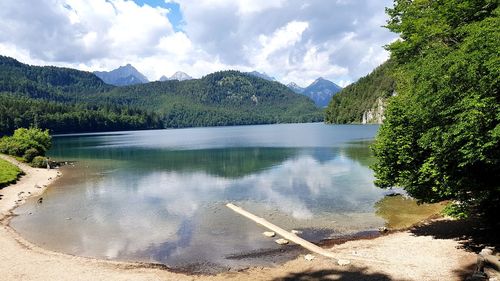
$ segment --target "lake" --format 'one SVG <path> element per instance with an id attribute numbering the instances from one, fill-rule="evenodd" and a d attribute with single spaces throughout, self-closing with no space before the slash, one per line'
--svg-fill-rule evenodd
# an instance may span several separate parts
<path id="1" fill-rule="evenodd" d="M 385 219 L 376 215 L 375 204 L 388 192 L 373 186 L 373 173 L 368 166 L 373 161 L 369 147 L 378 129 L 378 125 L 328 125 L 315 123 L 311 124 L 288 124 L 140 131 L 58 136 L 54 138 L 50 158 L 75 163 L 62 168 L 64 176 L 43 195 L 42 203 L 35 197 L 14 211 L 18 214 L 11 222 L 12 227 L 29 240 L 45 248 L 77 255 L 109 259 L 161 263 L 170 267 L 198 272 L 213 272 L 256 265 L 269 265 L 281 262 L 302 252 L 298 247 L 277 245 L 272 238 L 266 238 L 262 234 L 265 229 L 226 208 L 224 204 L 231 202 L 286 229 L 301 230 L 304 238 L 316 241 L 376 229 L 385 224 Z"/>

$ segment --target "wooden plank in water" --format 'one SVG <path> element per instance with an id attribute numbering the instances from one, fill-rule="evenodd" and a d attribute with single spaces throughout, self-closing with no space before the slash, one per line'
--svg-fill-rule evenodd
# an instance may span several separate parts
<path id="1" fill-rule="evenodd" d="M 249 212 L 231 203 L 225 205 L 234 211 L 239 214 L 244 216 L 253 221 L 275 232 L 284 238 L 293 242 L 305 248 L 310 251 L 315 253 L 326 257 L 331 258 L 338 259 L 333 253 L 318 246 L 302 238 L 275 225 L 260 217 L 256 216 Z"/>

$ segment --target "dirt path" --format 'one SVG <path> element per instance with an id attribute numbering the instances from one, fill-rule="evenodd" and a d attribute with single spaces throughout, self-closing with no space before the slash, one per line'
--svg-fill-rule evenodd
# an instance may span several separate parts
<path id="1" fill-rule="evenodd" d="M 370 240 L 358 240 L 335 246 L 331 250 L 341 255 L 353 257 L 349 265 L 339 266 L 334 260 L 318 257 L 311 261 L 306 261 L 302 256 L 283 265 L 270 268 L 253 268 L 240 272 L 228 272 L 213 276 L 195 276 L 172 272 L 159 268 L 151 268 L 146 265 L 107 261 L 73 256 L 49 251 L 36 246 L 23 239 L 8 224 L 10 211 L 18 205 L 23 203 L 23 198 L 30 195 L 41 194 L 50 183 L 57 179 L 59 173 L 55 170 L 35 169 L 6 157 L 1 156 L 19 166 L 26 174 L 15 184 L 0 190 L 0 215 L 1 219 L 0 234 L 0 280 L 7 280 L 213 280 L 381 280 L 463 280 L 463 277 L 471 273 L 470 268 L 475 262 L 475 254 L 461 249 L 460 242 L 451 237 L 441 238 L 427 232 L 409 231 L 396 233 Z M 441 221 L 442 228 L 447 228 L 446 221 Z M 375 262 L 362 261 L 363 259 L 379 261 Z"/>

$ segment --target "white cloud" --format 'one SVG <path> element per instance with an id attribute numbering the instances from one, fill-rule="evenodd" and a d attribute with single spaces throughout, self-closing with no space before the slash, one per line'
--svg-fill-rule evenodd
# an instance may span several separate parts
<path id="1" fill-rule="evenodd" d="M 260 35 L 258 40 L 262 47 L 257 55 L 263 57 L 265 60 L 271 54 L 277 51 L 279 51 L 287 47 L 290 47 L 301 40 L 303 32 L 308 28 L 309 24 L 306 22 L 302 22 L 292 21 L 285 26 L 281 28 L 274 32 L 271 36 L 267 36 L 263 34 Z"/>
<path id="2" fill-rule="evenodd" d="M 22 0 L 18 1 L 1 1 L 0 6 L 0 54 L 12 56 L 26 63 L 43 65 L 47 64 L 78 68 L 84 70 L 109 70 L 130 62 L 153 81 L 164 75 L 170 75 L 179 70 L 196 77 L 200 77 L 213 71 L 231 69 L 263 71 L 287 83 L 293 81 L 304 86 L 320 76 L 341 84 L 346 84 L 366 74 L 386 59 L 388 55 L 382 47 L 396 37 L 380 26 L 385 23 L 384 6 L 391 4 L 390 0 L 379 1 L 363 0 L 358 1 L 288 0 L 165 0 L 166 3 L 176 2 L 180 4 L 183 20 L 183 31 L 175 31 L 167 16 L 171 11 L 161 7 L 141 6 L 132 1 L 120 0 L 51 0 L 35 1 Z"/>

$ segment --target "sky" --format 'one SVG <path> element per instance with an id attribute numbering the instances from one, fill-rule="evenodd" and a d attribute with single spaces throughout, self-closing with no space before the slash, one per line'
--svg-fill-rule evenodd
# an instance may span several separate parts
<path id="1" fill-rule="evenodd" d="M 306 86 L 320 76 L 344 86 L 366 75 L 388 58 L 388 52 L 382 47 L 398 37 L 383 27 L 386 21 L 385 8 L 392 5 L 392 0 L 124 0 L 1 0 L 0 5 L 0 54 L 13 57 L 25 63 L 36 65 L 52 65 L 75 68 L 88 71 L 109 71 L 129 62 L 153 82 L 163 75 L 170 76 L 178 70 L 197 78 L 216 71 L 232 69 L 264 72 L 284 83 L 294 82 L 301 86 Z"/>

